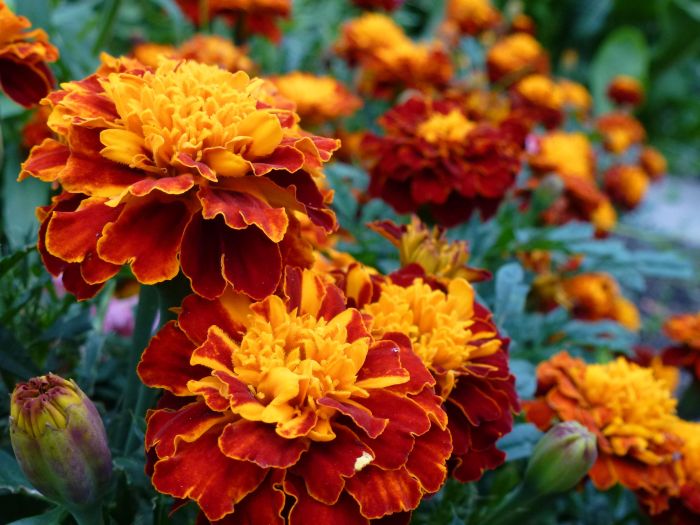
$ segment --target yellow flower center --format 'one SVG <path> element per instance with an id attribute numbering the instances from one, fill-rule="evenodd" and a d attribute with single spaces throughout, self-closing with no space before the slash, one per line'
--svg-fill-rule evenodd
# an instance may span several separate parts
<path id="1" fill-rule="evenodd" d="M 664 444 L 675 410 L 676 403 L 664 382 L 655 379 L 651 370 L 641 367 L 622 358 L 618 358 L 615 362 L 586 366 L 583 387 L 590 403 L 607 409 L 609 422 L 603 429 L 603 434 L 608 437 L 615 453 L 624 457 L 632 447 L 634 454 L 640 460 L 653 465 L 661 464 L 666 459 L 651 451 L 648 446 Z"/>
<path id="2" fill-rule="evenodd" d="M 357 376 L 365 361 L 370 347 L 370 337 L 362 337 L 350 342 L 348 338 L 348 325 L 358 313 L 353 310 L 347 310 L 328 321 L 308 314 L 289 313 L 280 297 L 273 296 L 266 300 L 267 315 L 252 314 L 248 319 L 247 332 L 232 353 L 233 370 L 238 379 L 249 386 L 251 393 L 263 404 L 254 406 L 246 405 L 239 414 L 246 419 L 277 424 L 278 430 L 294 426 L 314 413 L 318 418 L 313 429 L 307 436 L 314 440 L 325 441 L 335 438 L 329 422 L 336 410 L 316 403 L 320 398 L 329 397 L 337 401 L 353 403 L 351 399 L 368 397 L 367 389 L 385 387 L 405 382 L 407 378 L 389 377 L 357 382 Z"/>
<path id="3" fill-rule="evenodd" d="M 114 128 L 101 131 L 100 139 L 105 147 L 101 152 L 104 157 L 134 167 L 165 174 L 174 167 L 176 171 L 184 171 L 181 155 L 185 154 L 195 161 L 205 163 L 222 176 L 244 176 L 250 169 L 247 161 L 270 154 L 281 143 L 283 132 L 274 109 L 258 108 L 263 82 L 259 79 L 250 79 L 244 71 L 233 74 L 217 67 L 193 62 L 178 62 L 165 59 L 154 71 L 145 73 L 141 76 L 129 73 L 113 73 L 100 81 L 106 94 L 115 105 L 119 118 L 112 124 Z"/>
<path id="4" fill-rule="evenodd" d="M 581 133 L 552 132 L 543 137 L 541 141 L 541 151 L 538 156 L 550 169 L 562 174 L 592 180 L 594 171 L 592 151 L 587 137 Z"/>
<path id="5" fill-rule="evenodd" d="M 459 273 L 463 271 L 469 257 L 468 247 L 465 242 L 449 242 L 437 227 L 430 229 L 414 217 L 399 241 L 399 257 L 402 267 L 415 263 L 419 264 L 427 274 L 442 277 L 457 277 Z"/>
<path id="6" fill-rule="evenodd" d="M 452 142 L 461 142 L 465 140 L 470 131 L 474 128 L 476 124 L 470 121 L 457 109 L 453 109 L 448 114 L 436 113 L 432 115 L 425 121 L 420 124 L 417 130 L 418 136 L 431 143 Z"/>
<path id="7" fill-rule="evenodd" d="M 434 290 L 421 279 L 416 279 L 409 287 L 402 287 L 391 283 L 383 284 L 380 299 L 376 302 L 366 306 L 364 310 L 373 317 L 372 332 L 377 337 L 389 332 L 400 332 L 405 334 L 412 340 L 414 351 L 429 369 L 439 372 L 447 372 L 459 370 L 472 359 L 492 354 L 500 348 L 500 339 L 482 342 L 497 335 L 492 332 L 473 332 L 470 328 L 474 323 L 474 293 L 470 284 L 464 279 L 458 278 L 450 282 L 447 293 L 440 290 Z"/>

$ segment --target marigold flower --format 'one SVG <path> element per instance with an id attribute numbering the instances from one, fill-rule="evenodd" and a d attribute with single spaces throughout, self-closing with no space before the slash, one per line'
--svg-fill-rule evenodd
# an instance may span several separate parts
<path id="1" fill-rule="evenodd" d="M 560 79 L 557 83 L 564 102 L 564 106 L 581 117 L 588 115 L 592 106 L 592 98 L 586 87 L 579 83 L 566 79 Z"/>
<path id="2" fill-rule="evenodd" d="M 676 402 L 665 385 L 654 378 L 651 371 L 621 358 L 609 363 L 590 365 L 563 352 L 539 365 L 537 371 L 538 386 L 535 400 L 523 403 L 527 419 L 543 430 L 549 429 L 555 420 L 577 421 L 597 435 L 598 459 L 588 474 L 597 489 L 606 490 L 619 483 L 636 493 L 653 515 L 667 509 L 669 498 L 679 494 L 680 472 L 677 456 L 682 443 L 681 439 L 672 432 Z"/>
<path id="3" fill-rule="evenodd" d="M 291 0 L 208 0 L 206 16 L 210 17 L 223 16 L 232 24 L 241 24 L 242 29 L 245 34 L 255 33 L 264 35 L 274 41 L 279 41 L 281 34 L 276 24 L 279 18 L 288 18 L 291 12 Z M 186 15 L 197 25 L 202 24 L 200 0 L 177 0 L 178 4 Z"/>
<path id="4" fill-rule="evenodd" d="M 627 358 L 633 362 L 649 369 L 652 371 L 654 378 L 664 383 L 670 392 L 674 393 L 680 383 L 680 371 L 677 367 L 666 365 L 663 361 L 663 357 L 647 347 L 639 346 L 635 346 L 633 356 Z"/>
<path id="5" fill-rule="evenodd" d="M 637 106 L 641 104 L 644 99 L 644 89 L 641 83 L 636 78 L 625 75 L 618 75 L 612 79 L 607 89 L 607 94 L 610 99 L 617 104 L 624 105 Z"/>
<path id="6" fill-rule="evenodd" d="M 406 521 L 423 496 L 438 490 L 446 477 L 445 462 L 452 448 L 445 415 L 433 387 L 435 381 L 412 351 L 407 337 L 397 333 L 380 340 L 371 336 L 358 309 L 346 309 L 341 291 L 312 272 L 288 268 L 283 298 L 274 295 L 256 303 L 230 290 L 214 302 L 194 295 L 185 298 L 178 320 L 170 322 L 150 341 L 137 370 L 146 385 L 166 389 L 179 399 L 174 406 L 151 411 L 147 417 L 146 447 L 151 460 L 148 468 L 157 491 L 195 501 L 209 521 L 227 518 L 246 523 L 372 523 L 387 515 Z"/>
<path id="7" fill-rule="evenodd" d="M 521 107 L 535 120 L 541 122 L 550 129 L 561 123 L 563 117 L 564 95 L 559 86 L 549 76 L 538 74 L 533 74 L 525 77 L 517 82 L 512 88 L 516 107 Z"/>
<path id="8" fill-rule="evenodd" d="M 15 15 L 9 8 L 4 1 L 0 0 L 0 89 L 10 98 L 17 103 L 25 107 L 30 107 L 36 104 L 52 90 L 55 83 L 54 77 L 46 62 L 54 62 L 59 58 L 58 50 L 48 41 L 48 37 L 42 29 L 27 31 L 31 26 L 31 22 L 25 17 Z"/>
<path id="9" fill-rule="evenodd" d="M 523 13 L 516 14 L 511 21 L 510 33 L 525 33 L 530 35 L 535 36 L 537 30 L 535 21 L 529 16 Z"/>
<path id="10" fill-rule="evenodd" d="M 387 11 L 392 11 L 397 9 L 403 4 L 404 0 L 353 0 L 353 4 L 360 8 L 365 9 L 381 9 Z"/>
<path id="11" fill-rule="evenodd" d="M 620 165 L 609 168 L 604 174 L 604 186 L 606 191 L 611 197 L 614 202 L 627 209 L 633 209 L 640 203 L 646 194 L 650 183 L 649 178 L 643 169 L 634 165 Z"/>
<path id="12" fill-rule="evenodd" d="M 297 112 L 303 123 L 316 124 L 350 115 L 356 111 L 362 104 L 361 100 L 350 92 L 346 87 L 334 78 L 329 76 L 317 76 L 309 73 L 293 72 L 285 75 L 274 77 L 270 79 L 277 87 L 280 94 L 295 103 Z"/>
<path id="13" fill-rule="evenodd" d="M 416 216 L 412 216 L 410 224 L 400 226 L 388 220 L 372 222 L 368 226 L 372 229 L 390 241 L 398 250 L 400 266 L 404 268 L 414 264 L 419 265 L 428 276 L 436 278 L 441 281 L 448 281 L 455 278 L 460 277 L 470 282 L 482 281 L 490 278 L 492 273 L 486 270 L 466 266 L 470 256 L 469 248 L 466 241 L 457 241 L 451 242 L 447 240 L 444 229 L 437 227 L 431 229 L 423 223 Z"/>
<path id="14" fill-rule="evenodd" d="M 65 287 L 79 298 L 91 297 L 126 263 L 140 283 L 151 284 L 174 278 L 181 269 L 197 294 L 212 298 L 221 294 L 228 283 L 257 299 L 273 293 L 281 279 L 284 260 L 307 266 L 313 263 L 311 248 L 296 242 L 294 212 L 301 212 L 329 232 L 335 228 L 334 214 L 325 206 L 331 195 L 318 189 L 322 166 L 338 146 L 337 141 L 307 134 L 296 125 L 298 117 L 289 109 L 271 105 L 275 101 L 263 81 L 194 62 L 163 61 L 155 70 L 126 69 L 69 83 L 47 99 L 53 110 L 48 124 L 61 140 L 48 139 L 32 150 L 19 178 L 34 176 L 44 181 L 60 183 L 64 192 L 37 213 L 41 222 L 39 248 L 48 271 L 56 276 L 62 273 Z"/>
<path id="15" fill-rule="evenodd" d="M 633 117 L 625 113 L 617 112 L 615 113 L 609 113 L 600 117 L 596 123 L 596 127 L 603 137 L 606 149 L 613 153 L 620 154 L 627 150 L 630 146 L 642 143 L 646 137 L 646 133 L 641 123 Z"/>
<path id="16" fill-rule="evenodd" d="M 687 368 L 694 372 L 696 378 L 700 379 L 700 312 L 692 314 L 682 314 L 669 317 L 664 324 L 663 329 L 667 337 L 675 343 L 671 346 L 663 351 L 663 360 L 665 364 Z"/>
<path id="17" fill-rule="evenodd" d="M 668 168 L 666 158 L 660 151 L 653 147 L 649 146 L 642 147 L 639 160 L 640 164 L 652 181 L 658 180 L 664 177 Z"/>
<path id="18" fill-rule="evenodd" d="M 386 201 L 399 213 L 413 212 L 425 207 L 439 223 L 448 226 L 466 220 L 476 208 L 486 217 L 493 213 L 514 181 L 520 166 L 521 146 L 515 132 L 505 123 L 499 126 L 470 121 L 453 101 L 434 101 L 421 97 L 413 97 L 388 111 L 380 120 L 386 136 L 367 135 L 364 142 L 365 155 L 371 178 L 369 193 Z"/>
<path id="19" fill-rule="evenodd" d="M 50 138 L 54 135 L 46 123 L 51 110 L 46 106 L 39 106 L 33 113 L 30 119 L 26 123 L 22 129 L 22 146 L 27 150 L 31 150 L 31 148 L 42 143 L 45 139 Z"/>
<path id="20" fill-rule="evenodd" d="M 507 341 L 500 337 L 489 312 L 474 299 L 474 292 L 470 284 L 462 278 L 452 279 L 443 289 L 432 287 L 424 280 L 425 276 L 414 278 L 409 274 L 407 279 L 398 272 L 380 285 L 380 298 L 362 307 L 371 317 L 371 331 L 377 338 L 396 331 L 410 336 L 415 352 L 436 378 L 438 394 L 443 398 L 454 445 L 452 476 L 465 482 L 479 479 L 485 470 L 497 468 L 505 460 L 505 454 L 496 448 L 496 441 L 512 429 L 513 413 L 520 409 L 514 386 L 514 377 L 508 372 Z"/>
<path id="21" fill-rule="evenodd" d="M 534 169 L 540 172 L 554 172 L 558 174 L 593 181 L 595 176 L 595 154 L 589 139 L 585 134 L 578 132 L 553 131 L 537 138 L 535 150 L 529 155 L 529 163 Z"/>
<path id="22" fill-rule="evenodd" d="M 489 0 L 449 0 L 447 5 L 446 18 L 445 23 L 449 29 L 455 28 L 458 34 L 476 35 L 482 32 L 493 28 L 499 24 L 501 20 L 501 16 L 498 10 L 494 8 Z"/>
<path id="23" fill-rule="evenodd" d="M 584 273 L 562 280 L 562 288 L 568 302 L 568 306 L 576 318 L 594 321 L 604 319 L 610 319 L 615 320 L 630 330 L 635 331 L 639 329 L 640 324 L 638 311 L 632 302 L 621 296 L 618 284 L 608 273 Z"/>
<path id="24" fill-rule="evenodd" d="M 492 82 L 510 84 L 526 74 L 539 73 L 546 75 L 549 73 L 549 59 L 545 50 L 532 35 L 525 33 L 514 33 L 498 41 L 487 53 L 487 66 L 489 78 Z"/>
<path id="25" fill-rule="evenodd" d="M 683 440 L 680 463 L 684 476 L 684 481 L 681 488 L 679 497 L 671 500 L 669 511 L 658 516 L 658 524 L 669 523 L 676 525 L 692 525 L 697 522 L 700 517 L 700 423 L 687 421 L 676 418 L 671 427 L 671 431 Z"/>
<path id="26" fill-rule="evenodd" d="M 377 13 L 367 13 L 348 22 L 343 26 L 341 35 L 335 47 L 336 51 L 353 65 L 359 65 L 362 72 L 360 83 L 363 90 L 381 96 L 393 94 L 398 89 L 406 87 L 427 91 L 445 86 L 452 76 L 453 70 L 449 56 L 444 46 L 438 41 L 427 43 L 414 43 L 390 17 Z"/>

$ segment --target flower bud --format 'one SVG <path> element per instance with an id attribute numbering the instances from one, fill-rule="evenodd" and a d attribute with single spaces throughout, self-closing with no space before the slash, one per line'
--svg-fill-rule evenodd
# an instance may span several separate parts
<path id="1" fill-rule="evenodd" d="M 593 465 L 597 457 L 596 436 L 576 421 L 567 421 L 553 426 L 540 440 L 535 447 L 526 470 L 524 484 L 528 491 L 540 495 L 567 491 L 574 487 L 587 473 Z"/>
<path id="2" fill-rule="evenodd" d="M 46 497 L 70 508 L 82 508 L 91 506 L 98 502 L 111 477 L 111 457 L 102 420 L 93 404 L 74 382 L 50 373 L 17 385 L 12 394 L 10 416 L 10 436 L 15 455 L 28 480 Z"/>

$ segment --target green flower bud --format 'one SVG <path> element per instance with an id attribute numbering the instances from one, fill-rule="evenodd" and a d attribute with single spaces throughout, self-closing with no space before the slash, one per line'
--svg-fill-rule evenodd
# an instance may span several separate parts
<path id="1" fill-rule="evenodd" d="M 597 459 L 596 436 L 576 421 L 568 421 L 553 426 L 540 440 L 535 447 L 526 470 L 524 484 L 527 491 L 534 494 L 542 495 L 566 491 L 571 489 L 586 475 Z"/>
<path id="2" fill-rule="evenodd" d="M 28 480 L 46 497 L 71 509 L 91 507 L 97 503 L 110 481 L 112 466 L 110 453 L 103 423 L 94 405 L 74 382 L 50 373 L 17 385 L 12 394 L 10 416 L 10 432 L 12 445 L 17 459 Z"/>

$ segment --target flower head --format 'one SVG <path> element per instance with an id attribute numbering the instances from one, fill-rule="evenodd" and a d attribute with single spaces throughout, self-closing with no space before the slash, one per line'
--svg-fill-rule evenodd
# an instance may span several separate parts
<path id="1" fill-rule="evenodd" d="M 663 355 L 664 364 L 683 367 L 687 368 L 694 372 L 696 377 L 700 379 L 700 312 L 692 314 L 682 314 L 672 316 L 665 321 L 663 328 L 666 336 L 673 341 L 672 345 L 664 350 Z"/>
<path id="2" fill-rule="evenodd" d="M 372 337 L 359 310 L 346 309 L 341 291 L 313 272 L 288 269 L 284 297 L 274 295 L 256 303 L 230 290 L 214 302 L 193 295 L 184 300 L 178 321 L 168 323 L 150 343 L 137 370 L 146 385 L 164 388 L 179 398 L 176 408 L 162 408 L 149 413 L 145 445 L 152 459 L 150 470 L 155 489 L 175 497 L 194 499 L 209 520 L 214 521 L 228 516 L 242 522 L 307 523 L 312 519 L 325 523 L 368 523 L 388 515 L 408 516 L 425 494 L 437 491 L 444 481 L 451 442 L 444 413 L 433 389 L 434 379 L 411 351 L 409 340 L 399 334 L 383 339 Z"/>
<path id="3" fill-rule="evenodd" d="M 594 433 L 597 437 L 598 459 L 589 473 L 592 482 L 599 490 L 606 490 L 619 483 L 636 493 L 653 515 L 667 509 L 669 497 L 678 496 L 680 476 L 677 458 L 682 442 L 672 431 L 676 402 L 664 384 L 654 379 L 652 372 L 622 358 L 610 363 L 589 365 L 563 352 L 540 364 L 537 371 L 538 386 L 535 400 L 524 404 L 527 418 L 543 430 L 550 428 L 554 420 L 577 421 Z"/>
<path id="4" fill-rule="evenodd" d="M 353 4 L 363 9 L 381 9 L 387 11 L 392 11 L 398 8 L 403 4 L 404 0 L 353 0 Z"/>
<path id="5" fill-rule="evenodd" d="M 23 471 L 32 484 L 45 496 L 70 508 L 85 508 L 97 503 L 109 483 L 112 470 L 111 456 L 103 423 L 94 405 L 74 382 L 50 373 L 17 385 L 12 394 L 10 410 L 10 435 L 14 452 Z"/>
<path id="6" fill-rule="evenodd" d="M 371 331 L 377 338 L 393 332 L 408 334 L 415 352 L 437 380 L 437 392 L 443 398 L 448 417 L 448 425 L 454 444 L 452 474 L 461 481 L 472 481 L 480 478 L 484 470 L 497 468 L 506 456 L 496 448 L 496 441 L 511 430 L 514 412 L 520 409 L 514 387 L 514 377 L 508 372 L 507 343 L 500 337 L 488 311 L 474 300 L 474 292 L 470 284 L 462 278 L 452 279 L 444 290 L 429 285 L 423 277 L 407 278 L 398 272 L 380 285 L 379 298 L 365 305 L 363 311 L 371 316 Z"/>
<path id="7" fill-rule="evenodd" d="M 636 78 L 625 75 L 618 75 L 612 79 L 607 89 L 607 94 L 610 99 L 617 104 L 624 105 L 637 106 L 643 102 L 644 98 L 644 90 L 642 85 Z"/>
<path id="8" fill-rule="evenodd" d="M 489 0 L 448 0 L 445 24 L 448 31 L 459 34 L 476 35 L 486 30 L 491 29 L 499 24 L 501 20 L 501 16 L 498 10 L 494 8 Z"/>
<path id="9" fill-rule="evenodd" d="M 645 171 L 652 181 L 660 180 L 666 173 L 668 167 L 666 158 L 660 151 L 653 147 L 649 146 L 646 146 L 642 148 L 639 161 L 641 166 Z"/>
<path id="10" fill-rule="evenodd" d="M 288 74 L 271 78 L 281 95 L 294 102 L 296 106 L 296 110 L 304 124 L 315 124 L 351 115 L 361 106 L 362 102 L 338 81 L 334 78 L 329 76 L 316 76 L 308 73 L 298 72 L 293 72 Z"/>
<path id="11" fill-rule="evenodd" d="M 621 112 L 616 112 L 603 115 L 596 120 L 596 127 L 603 137 L 604 145 L 608 151 L 617 154 L 624 153 L 631 145 L 640 144 L 646 139 L 646 133 L 641 123 L 632 116 Z"/>
<path id="12" fill-rule="evenodd" d="M 609 194 L 614 202 L 627 209 L 633 209 L 641 202 L 647 191 L 650 181 L 648 176 L 642 168 L 634 165 L 618 165 L 607 170 L 604 175 L 604 184 L 606 192 Z"/>
<path id="13" fill-rule="evenodd" d="M 532 35 L 520 32 L 504 37 L 488 50 L 487 57 L 487 67 L 490 80 L 496 82 L 510 84 L 525 75 L 534 73 L 549 74 L 549 59 L 546 52 Z"/>
<path id="14" fill-rule="evenodd" d="M 518 135 L 505 123 L 499 125 L 470 121 L 455 102 L 442 100 L 435 101 L 424 97 L 413 97 L 388 111 L 379 121 L 386 132 L 383 137 L 368 135 L 364 141 L 365 158 L 370 170 L 370 194 L 382 198 L 400 213 L 414 212 L 425 207 L 441 225 L 453 225 L 468 219 L 472 212 L 477 208 L 485 217 L 493 213 L 514 181 L 520 166 L 521 147 Z"/>
<path id="15" fill-rule="evenodd" d="M 659 516 L 659 523 L 671 523 L 679 525 L 690 525 L 696 522 L 700 516 L 700 423 L 688 421 L 676 418 L 671 427 L 671 431 L 683 440 L 680 463 L 684 478 L 679 497 L 671 500 L 669 511 Z"/>
<path id="16" fill-rule="evenodd" d="M 131 63 L 112 65 L 119 69 L 65 85 L 47 100 L 53 109 L 48 124 L 61 140 L 48 139 L 33 149 L 20 174 L 59 183 L 65 191 L 39 212 L 41 222 L 39 248 L 46 266 L 53 275 L 63 274 L 64 286 L 80 298 L 90 297 L 125 264 L 130 264 L 134 276 L 144 285 L 171 279 L 181 270 L 190 280 L 194 291 L 209 298 L 221 295 L 227 283 L 257 299 L 273 293 L 281 279 L 284 259 L 310 265 L 313 261 L 311 247 L 289 240 L 296 223 L 293 212 L 301 212 L 329 232 L 335 228 L 334 214 L 325 207 L 331 195 L 318 189 L 322 166 L 338 146 L 337 141 L 307 134 L 297 126 L 297 116 L 290 108 L 277 106 L 265 83 L 242 72 L 234 74 L 212 65 L 165 60 L 154 70 L 129 68 Z"/>
<path id="17" fill-rule="evenodd" d="M 15 15 L 4 2 L 0 0 L 0 90 L 17 103 L 26 107 L 30 107 L 36 104 L 53 89 L 55 79 L 46 62 L 55 62 L 58 58 L 58 51 L 48 40 L 46 33 L 41 29 L 27 31 L 31 26 L 30 21 L 24 17 Z"/>
<path id="18" fill-rule="evenodd" d="M 536 148 L 531 154 L 529 158 L 530 165 L 539 172 L 554 172 L 561 175 L 576 177 L 593 181 L 595 174 L 595 155 L 591 143 L 585 134 L 578 132 L 553 131 L 537 138 Z"/>
<path id="19" fill-rule="evenodd" d="M 516 105 L 524 110 L 530 118 L 543 123 L 547 127 L 551 128 L 560 124 L 563 117 L 563 109 L 565 100 L 563 90 L 548 76 L 540 74 L 531 74 L 518 81 L 512 89 Z"/>
<path id="20" fill-rule="evenodd" d="M 592 106 L 592 98 L 589 92 L 584 85 L 567 79 L 560 79 L 557 84 L 562 95 L 565 107 L 581 117 L 588 115 Z"/>

